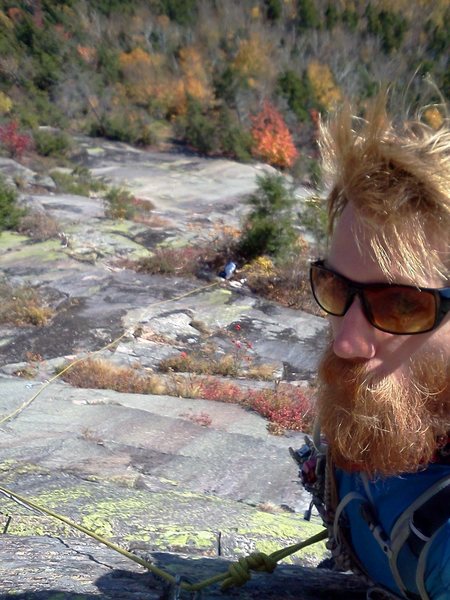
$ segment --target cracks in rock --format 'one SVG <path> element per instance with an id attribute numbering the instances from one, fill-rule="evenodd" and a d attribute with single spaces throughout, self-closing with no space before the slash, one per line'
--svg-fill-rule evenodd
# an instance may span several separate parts
<path id="1" fill-rule="evenodd" d="M 222 556 L 222 547 L 221 543 L 222 533 L 223 532 L 219 531 L 217 533 L 217 556 L 220 557 Z"/>
<path id="2" fill-rule="evenodd" d="M 57 536 L 46 535 L 45 537 L 58 540 L 64 547 L 78 555 L 87 557 L 89 560 L 101 566 L 103 566 L 111 570 L 117 569 L 113 566 L 104 562 L 100 561 L 93 556 L 90 552 L 86 551 L 82 551 L 72 547 L 70 543 L 63 540 L 61 537 Z"/>

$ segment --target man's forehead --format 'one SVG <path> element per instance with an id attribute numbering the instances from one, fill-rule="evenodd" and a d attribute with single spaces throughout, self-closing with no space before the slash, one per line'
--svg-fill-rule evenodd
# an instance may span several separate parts
<path id="1" fill-rule="evenodd" d="M 362 211 L 356 210 L 350 201 L 337 219 L 331 239 L 328 262 L 337 268 L 337 262 L 344 262 L 346 269 L 365 270 L 366 282 L 387 280 L 402 283 L 418 285 L 426 287 L 442 287 L 448 284 L 449 247 L 448 236 L 444 238 L 433 226 L 406 220 L 399 224 L 388 218 L 369 219 Z M 342 273 L 352 279 L 352 272 Z"/>

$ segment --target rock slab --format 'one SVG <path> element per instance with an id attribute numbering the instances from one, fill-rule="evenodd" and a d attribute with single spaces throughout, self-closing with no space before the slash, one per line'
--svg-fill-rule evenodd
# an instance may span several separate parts
<path id="1" fill-rule="evenodd" d="M 6 535 L 0 538 L 1 552 L 0 556 L 1 600 L 165 600 L 194 598 L 193 594 L 186 591 L 179 593 L 156 577 L 124 557 L 108 549 L 89 542 L 70 539 L 63 541 L 55 538 L 11 537 Z M 356 577 L 327 570 L 281 565 L 271 574 L 257 573 L 242 587 L 221 591 L 218 585 L 206 588 L 201 595 L 202 600 L 222 599 L 261 600 L 365 600 L 366 586 Z M 155 553 L 150 558 L 157 567 L 175 575 L 179 575 L 192 583 L 201 581 L 227 571 L 230 563 L 224 559 L 193 558 L 166 553 Z"/>

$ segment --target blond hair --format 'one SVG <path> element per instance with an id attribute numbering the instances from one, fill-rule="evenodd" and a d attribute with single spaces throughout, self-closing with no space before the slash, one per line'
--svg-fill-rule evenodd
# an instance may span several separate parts
<path id="1" fill-rule="evenodd" d="M 393 262 L 404 276 L 417 280 L 430 274 L 430 267 L 436 276 L 448 279 L 449 267 L 450 212 L 450 131 L 446 123 L 436 132 L 418 119 L 406 121 L 398 127 L 386 114 L 387 94 L 382 92 L 372 104 L 365 119 L 354 117 L 349 105 L 344 106 L 329 122 L 321 125 L 320 143 L 324 170 L 331 186 L 328 202 L 330 233 L 346 205 L 351 202 L 360 220 L 374 231 L 371 241 L 372 250 L 384 272 L 390 278 Z"/>

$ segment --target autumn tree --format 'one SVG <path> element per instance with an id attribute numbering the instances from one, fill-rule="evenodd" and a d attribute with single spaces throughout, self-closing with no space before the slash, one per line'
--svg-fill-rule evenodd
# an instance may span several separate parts
<path id="1" fill-rule="evenodd" d="M 0 116 L 1 116 L 5 115 L 11 111 L 13 104 L 13 103 L 10 97 L 6 94 L 1 91 L 0 92 Z"/>
<path id="2" fill-rule="evenodd" d="M 143 49 L 138 47 L 128 52 L 121 53 L 119 57 L 119 61 L 124 82 L 130 97 L 135 101 L 143 105 L 147 104 L 152 96 L 156 96 L 156 89 L 158 85 L 158 77 L 164 57 L 158 54 L 151 55 Z"/>
<path id="3" fill-rule="evenodd" d="M 307 70 L 307 75 L 317 101 L 323 109 L 328 110 L 342 99 L 341 91 L 335 82 L 334 77 L 328 65 L 319 63 L 321 62 L 314 60 L 309 63 Z"/>
<path id="4" fill-rule="evenodd" d="M 293 142 L 292 137 L 281 115 L 271 103 L 265 100 L 261 111 L 253 119 L 253 124 L 251 132 L 254 143 L 253 148 L 253 152 L 254 156 L 266 161 L 270 164 L 279 167 L 284 168 L 292 166 L 298 155 L 298 152 Z"/>
<path id="5" fill-rule="evenodd" d="M 251 88 L 260 87 L 265 82 L 269 81 L 274 77 L 275 73 L 272 56 L 273 52 L 272 46 L 268 40 L 263 38 L 258 32 L 252 32 L 248 38 L 241 40 L 234 60 L 232 66 L 234 70 L 241 82 Z"/>
<path id="6" fill-rule="evenodd" d="M 166 56 L 160 53 L 149 53 L 141 48 L 136 48 L 129 52 L 120 54 L 119 61 L 127 94 L 136 104 L 146 107 L 153 113 L 164 115 L 172 111 L 183 102 L 184 94 L 184 86 L 182 80 L 175 80 L 168 67 Z"/>
<path id="7" fill-rule="evenodd" d="M 185 98 L 190 97 L 197 101 L 200 105 L 205 106 L 209 105 L 213 98 L 213 91 L 210 82 L 210 78 L 204 58 L 196 46 L 188 46 L 180 49 L 179 54 L 179 62 L 182 74 L 183 86 L 184 86 Z M 179 112 L 183 112 L 181 109 Z"/>
<path id="8" fill-rule="evenodd" d="M 441 127 L 444 122 L 444 119 L 439 109 L 435 106 L 427 108 L 427 109 L 424 113 L 424 120 L 429 126 L 435 130 L 437 130 Z"/>

